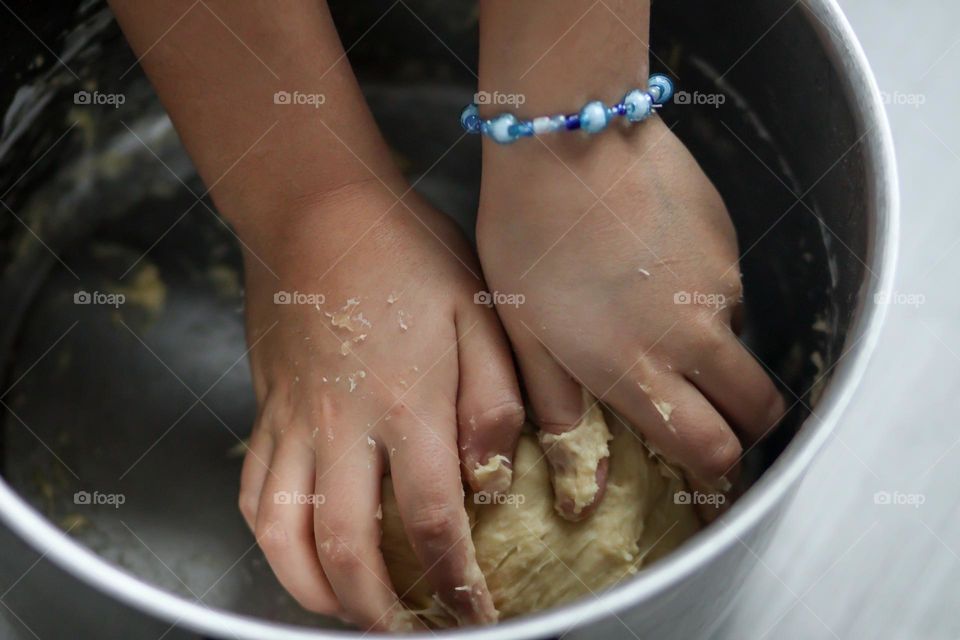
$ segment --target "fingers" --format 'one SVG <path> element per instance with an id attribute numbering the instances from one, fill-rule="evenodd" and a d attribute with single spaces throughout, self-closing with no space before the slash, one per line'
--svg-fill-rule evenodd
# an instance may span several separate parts
<path id="1" fill-rule="evenodd" d="M 708 524 L 714 521 L 721 515 L 728 510 L 734 499 L 737 489 L 733 487 L 730 491 L 724 492 L 709 484 L 688 476 L 687 480 L 691 491 L 695 494 L 699 494 L 697 500 L 693 502 L 695 510 L 703 523 Z"/>
<path id="2" fill-rule="evenodd" d="M 750 442 L 755 441 L 766 435 L 785 414 L 785 401 L 763 368 L 730 331 L 721 340 L 719 347 L 699 363 L 695 373 L 686 376 Z"/>
<path id="3" fill-rule="evenodd" d="M 317 452 L 317 469 L 316 492 L 318 499 L 314 515 L 316 547 L 324 572 L 349 620 L 364 630 L 394 631 L 410 631 L 416 618 L 401 606 L 393 589 L 380 548 L 380 491 L 383 468 L 380 449 L 370 440 L 360 443 L 344 443 L 345 447 L 324 448 Z"/>
<path id="4" fill-rule="evenodd" d="M 403 406 L 397 409 L 407 413 L 393 416 L 391 423 L 395 427 L 384 443 L 390 448 L 391 477 L 405 531 L 417 557 L 425 571 L 425 576 L 445 606 L 457 619 L 460 624 L 488 624 L 496 622 L 497 614 L 477 562 L 467 516 L 463 503 L 464 498 L 460 470 L 460 463 L 452 430 L 445 436 L 439 430 L 423 424 Z M 451 425 L 455 419 L 451 410 L 448 420 Z"/>
<path id="5" fill-rule="evenodd" d="M 255 530 L 260 499 L 267 476 L 270 472 L 269 464 L 272 459 L 275 446 L 273 437 L 266 428 L 255 428 L 251 434 L 243 464 L 241 474 L 239 498 L 239 507 L 244 519 L 251 531 Z"/>
<path id="6" fill-rule="evenodd" d="M 587 395 L 578 383 L 569 376 L 540 344 L 531 341 L 520 346 L 517 354 L 525 385 L 541 431 L 540 441 L 551 469 L 551 476 L 555 497 L 555 509 L 565 520 L 580 520 L 588 516 L 602 499 L 606 483 L 609 452 L 606 448 L 609 432 L 596 423 L 598 415 L 602 424 L 603 418 L 595 400 Z M 575 443 L 575 440 L 589 436 L 594 446 L 592 450 Z M 597 454 L 585 458 L 579 455 L 589 451 Z"/>
<path id="7" fill-rule="evenodd" d="M 255 529 L 257 539 L 270 565 L 281 584 L 303 607 L 311 611 L 328 615 L 339 615 L 340 611 L 334 593 L 325 577 L 318 558 L 314 540 L 313 505 L 306 497 L 313 495 L 315 467 L 314 452 L 302 443 L 288 437 L 279 440 L 270 465 L 272 471 L 267 476 L 259 503 Z"/>
<path id="8" fill-rule="evenodd" d="M 475 492 L 504 493 L 509 489 L 512 479 L 513 456 L 525 416 L 509 346 L 494 310 L 480 305 L 471 305 L 473 309 L 467 309 L 457 315 L 459 372 L 459 384 L 457 404 L 459 443 L 465 478 Z"/>
<path id="9" fill-rule="evenodd" d="M 638 430 L 642 433 L 651 447 L 710 486 L 727 489 L 735 478 L 736 466 L 742 450 L 738 439 L 723 418 L 699 391 L 682 377 L 672 373 L 655 373 L 647 371 L 624 376 L 607 395 L 606 401 Z"/>

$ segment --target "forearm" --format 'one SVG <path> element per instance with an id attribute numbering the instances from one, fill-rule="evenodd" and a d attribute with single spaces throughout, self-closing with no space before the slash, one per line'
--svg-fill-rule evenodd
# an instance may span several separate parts
<path id="1" fill-rule="evenodd" d="M 519 110 L 526 116 L 550 114 L 578 109 L 588 100 L 616 101 L 630 88 L 646 86 L 648 68 L 649 0 L 612 0 L 596 3 L 585 0 L 553 0 L 548 4 L 530 0 L 482 0 L 481 5 L 480 90 L 524 97 Z M 494 106 L 484 115 L 492 115 L 499 110 Z"/>
<path id="2" fill-rule="evenodd" d="M 497 104 L 481 106 L 481 116 L 488 118 L 507 110 L 522 118 L 576 113 L 588 102 L 598 100 L 609 106 L 616 103 L 631 89 L 647 87 L 648 71 L 649 0 L 616 0 L 593 4 L 586 0 L 554 0 L 547 9 L 531 0 L 482 0 L 481 5 L 480 91 L 519 98 L 520 104 Z M 515 186 L 574 179 L 571 172 L 594 193 L 601 194 L 617 176 L 609 174 L 609 166 L 621 164 L 626 168 L 647 146 L 643 139 L 653 133 L 652 122 L 630 127 L 619 122 L 597 137 L 574 132 L 561 132 L 504 146 L 484 137 L 483 178 L 480 213 L 503 210 L 501 206 L 491 204 Z M 585 200 L 586 206 L 595 201 L 595 197 Z"/>
<path id="3" fill-rule="evenodd" d="M 250 235 L 263 231 L 286 211 L 296 211 L 297 203 L 348 184 L 375 178 L 371 170 L 389 183 L 393 180 L 387 150 L 367 109 L 324 1 L 294 0 L 278 5 L 264 0 L 211 0 L 195 5 L 188 0 L 111 0 L 111 5 L 127 37 L 171 117 L 187 149 L 222 213 L 243 233 Z M 276 92 L 316 96 L 303 104 L 276 104 Z"/>

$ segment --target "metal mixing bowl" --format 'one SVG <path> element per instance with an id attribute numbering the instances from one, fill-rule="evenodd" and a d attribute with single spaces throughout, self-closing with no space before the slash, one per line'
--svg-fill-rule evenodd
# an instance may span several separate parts
<path id="1" fill-rule="evenodd" d="M 12 3 L 13 18 L 1 23 L 0 106 L 5 113 L 0 141 L 0 268 L 0 347 L 4 416 L 0 451 L 0 575 L 10 586 L 0 603 L 40 637 L 100 637 L 106 633 L 137 638 L 150 627 L 245 639 L 338 637 L 355 633 L 300 610 L 275 581 L 235 508 L 240 460 L 234 450 L 250 428 L 255 409 L 243 352 L 239 255 L 234 237 L 205 200 L 201 183 L 103 3 L 87 1 L 51 7 L 41 3 Z M 462 638 L 528 638 L 552 636 L 693 638 L 707 635 L 734 603 L 738 585 L 766 546 L 775 543 L 775 525 L 810 461 L 834 429 L 857 388 L 876 340 L 884 309 L 876 300 L 892 283 L 897 231 L 897 183 L 890 136 L 877 88 L 846 20 L 832 0 L 752 0 L 736 3 L 654 3 L 654 67 L 676 75 L 683 90 L 724 95 L 724 105 L 673 105 L 664 112 L 722 192 L 738 228 L 748 306 L 746 340 L 775 377 L 794 408 L 782 429 L 749 456 L 753 488 L 722 518 L 666 559 L 602 595 L 490 628 L 450 632 Z M 405 2 L 333 3 L 335 16 L 373 109 L 402 166 L 426 196 L 458 219 L 469 234 L 478 192 L 479 143 L 460 137 L 456 115 L 475 89 L 476 14 L 473 6 L 430 0 Z M 80 293 L 125 293 L 126 305 L 76 304 Z M 124 95 L 121 106 L 86 104 L 77 91 Z M 93 494 L 122 497 L 123 505 L 86 503 Z M 414 109 L 425 115 L 415 122 L 404 116 Z"/>

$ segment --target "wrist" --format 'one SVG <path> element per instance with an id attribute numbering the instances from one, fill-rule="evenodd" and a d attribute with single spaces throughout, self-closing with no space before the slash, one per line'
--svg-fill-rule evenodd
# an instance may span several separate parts
<path id="1" fill-rule="evenodd" d="M 511 111 L 526 118 L 555 113 L 571 113 L 593 99 L 613 104 L 630 89 L 646 87 L 648 71 L 649 0 L 592 4 L 584 0 L 555 0 L 548 12 L 537 12 L 531 17 L 528 5 L 510 0 L 485 0 L 481 5 L 481 52 L 479 72 L 479 90 L 492 97 L 488 104 L 480 105 L 481 117 L 487 118 L 504 111 Z"/>
<path id="2" fill-rule="evenodd" d="M 655 161 L 659 154 L 673 143 L 674 137 L 665 123 L 656 116 L 636 125 L 619 123 L 592 137 L 575 131 L 553 136 L 520 140 L 510 145 L 501 145 L 487 138 L 483 140 L 483 161 L 479 217 L 498 215 L 516 203 L 555 194 L 565 200 L 565 205 L 556 214 L 541 206 L 521 207 L 519 215 L 528 215 L 527 210 L 557 217 L 563 222 L 563 214 L 575 211 L 577 216 L 610 190 L 627 182 L 626 175 Z"/>
<path id="3" fill-rule="evenodd" d="M 318 259 L 325 259 L 324 253 L 342 252 L 361 234 L 383 217 L 407 186 L 398 173 L 381 177 L 366 172 L 365 176 L 344 176 L 342 181 L 326 183 L 310 191 L 280 192 L 272 201 L 257 208 L 246 206 L 239 211 L 235 210 L 224 216 L 230 222 L 246 249 L 265 262 L 283 261 L 306 242 L 306 249 Z"/>

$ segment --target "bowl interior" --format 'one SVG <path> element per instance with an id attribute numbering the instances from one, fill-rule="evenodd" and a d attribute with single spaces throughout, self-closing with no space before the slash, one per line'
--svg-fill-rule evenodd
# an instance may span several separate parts
<path id="1" fill-rule="evenodd" d="M 102 2 L 84 2 L 54 11 L 32 3 L 21 15 L 65 61 L 66 67 L 12 21 L 0 27 L 10 46 L 0 65 L 0 103 L 6 111 L 0 143 L 0 197 L 10 210 L 0 220 L 0 355 L 4 364 L 0 470 L 5 481 L 64 531 L 142 580 L 206 605 L 274 621 L 333 627 L 334 622 L 305 613 L 279 587 L 235 509 L 243 438 L 248 435 L 255 410 L 245 356 L 240 255 L 235 237 L 214 211 L 171 126 Z M 673 104 L 663 112 L 722 192 L 738 228 L 748 312 L 744 340 L 777 380 L 793 408 L 781 430 L 750 454 L 749 473 L 756 478 L 775 459 L 807 418 L 841 352 L 866 276 L 865 168 L 856 140 L 857 126 L 805 12 L 781 1 L 726 3 L 692 0 L 681 7 L 655 2 L 653 67 L 674 76 L 689 95 L 723 95 L 723 103 Z M 335 1 L 331 5 L 373 110 L 401 165 L 427 197 L 458 220 L 470 237 L 479 187 L 479 140 L 462 137 L 456 117 L 475 89 L 476 9 L 470 4 L 425 0 L 396 3 Z M 121 106 L 77 104 L 78 90 L 124 95 Z M 126 304 L 78 304 L 80 294 L 125 294 Z M 736 25 L 721 37 L 710 26 Z"/>

